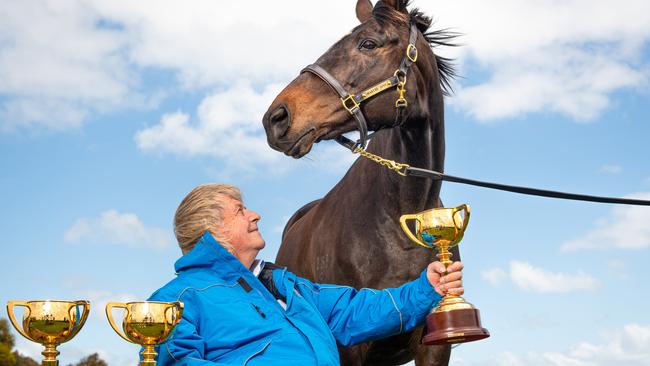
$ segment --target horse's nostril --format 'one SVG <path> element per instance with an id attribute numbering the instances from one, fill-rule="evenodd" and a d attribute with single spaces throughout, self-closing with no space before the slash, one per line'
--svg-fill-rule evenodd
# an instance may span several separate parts
<path id="1" fill-rule="evenodd" d="M 285 122 L 288 120 L 288 113 L 287 109 L 283 106 L 280 106 L 274 110 L 270 116 L 270 122 L 273 124 Z"/>
<path id="2" fill-rule="evenodd" d="M 290 117 L 288 109 L 284 106 L 279 106 L 272 111 L 268 116 L 268 127 L 273 133 L 273 134 L 277 139 L 285 135 L 289 128 L 290 124 Z"/>

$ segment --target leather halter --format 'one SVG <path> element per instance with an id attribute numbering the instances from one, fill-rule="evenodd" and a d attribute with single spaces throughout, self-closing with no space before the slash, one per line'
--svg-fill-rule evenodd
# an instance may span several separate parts
<path id="1" fill-rule="evenodd" d="M 351 94 L 328 72 L 320 66 L 315 64 L 308 65 L 300 73 L 309 72 L 317 76 L 332 88 L 339 96 L 343 107 L 356 119 L 359 129 L 360 138 L 355 142 L 341 135 L 336 138 L 336 141 L 347 148 L 353 151 L 358 147 L 365 148 L 368 140 L 372 135 L 368 136 L 368 128 L 366 120 L 360 107 L 362 103 L 375 96 L 396 86 L 399 96 L 395 104 L 397 111 L 395 121 L 391 127 L 395 127 L 401 125 L 404 121 L 406 115 L 405 110 L 408 104 L 404 96 L 406 91 L 405 87 L 407 74 L 410 67 L 413 63 L 417 61 L 418 52 L 415 44 L 418 36 L 418 30 L 416 25 L 411 23 L 410 28 L 409 43 L 404 56 L 399 67 L 392 76 L 377 84 L 357 94 Z"/>

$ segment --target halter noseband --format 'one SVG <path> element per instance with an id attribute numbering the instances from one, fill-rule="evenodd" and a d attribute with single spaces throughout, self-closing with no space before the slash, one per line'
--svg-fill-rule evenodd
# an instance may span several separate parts
<path id="1" fill-rule="evenodd" d="M 399 97 L 394 104 L 397 110 L 395 121 L 392 127 L 398 126 L 402 124 L 406 115 L 405 110 L 408 104 L 405 98 L 406 89 L 405 88 L 407 74 L 410 67 L 413 63 L 417 61 L 418 53 L 415 43 L 418 35 L 418 30 L 416 25 L 411 23 L 410 28 L 409 43 L 404 56 L 399 67 L 395 72 L 393 76 L 365 90 L 358 94 L 352 94 L 346 91 L 344 87 L 328 72 L 319 65 L 313 64 L 306 66 L 300 73 L 309 72 L 317 76 L 332 88 L 339 96 L 343 106 L 357 121 L 359 128 L 360 139 L 355 142 L 341 135 L 336 138 L 337 142 L 353 151 L 358 147 L 365 148 L 368 140 L 372 135 L 368 136 L 368 128 L 365 116 L 363 114 L 360 107 L 362 103 L 379 94 L 396 86 Z"/>

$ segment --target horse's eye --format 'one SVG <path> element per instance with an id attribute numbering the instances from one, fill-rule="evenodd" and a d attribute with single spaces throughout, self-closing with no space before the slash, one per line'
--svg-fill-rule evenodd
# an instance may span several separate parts
<path id="1" fill-rule="evenodd" d="M 364 49 L 369 50 L 374 49 L 378 47 L 378 44 L 373 40 L 369 39 L 365 39 L 359 44 L 359 48 L 360 50 Z"/>

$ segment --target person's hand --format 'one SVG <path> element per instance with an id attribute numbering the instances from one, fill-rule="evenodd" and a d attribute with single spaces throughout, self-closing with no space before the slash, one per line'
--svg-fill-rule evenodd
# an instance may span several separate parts
<path id="1" fill-rule="evenodd" d="M 439 294 L 443 296 L 447 293 L 458 295 L 462 295 L 464 292 L 462 285 L 462 270 L 464 266 L 462 262 L 453 262 L 447 269 L 447 274 L 443 276 L 441 275 L 446 272 L 444 266 L 441 262 L 437 261 L 430 264 L 427 269 L 427 277 L 430 283 Z"/>

